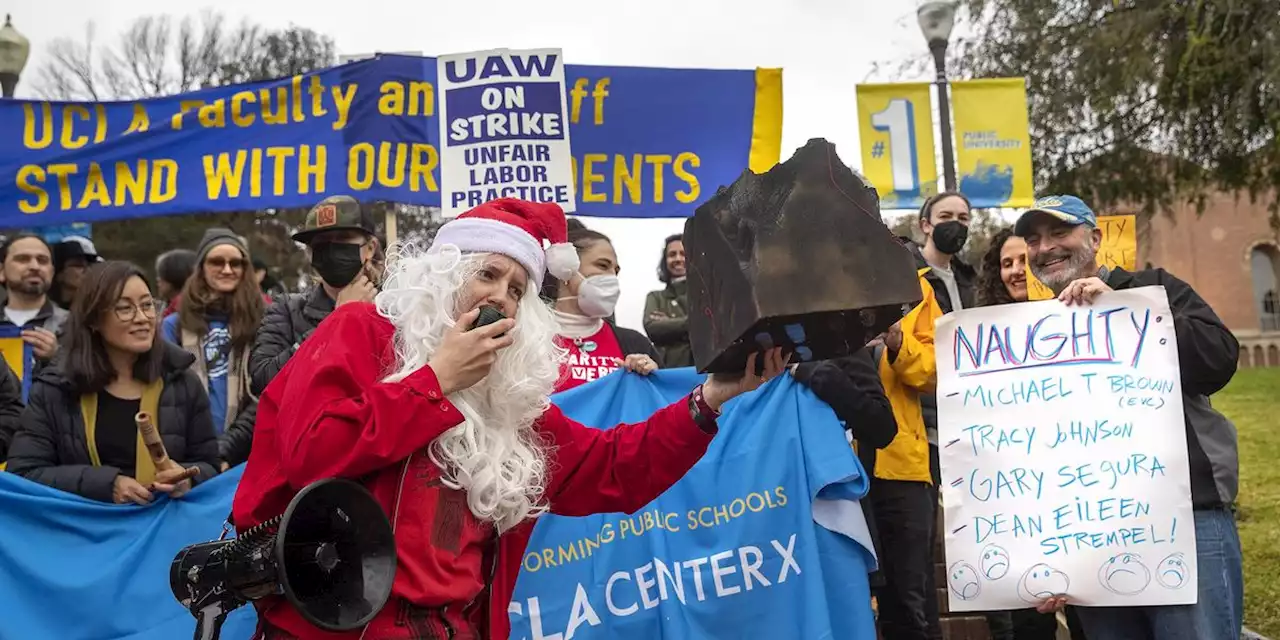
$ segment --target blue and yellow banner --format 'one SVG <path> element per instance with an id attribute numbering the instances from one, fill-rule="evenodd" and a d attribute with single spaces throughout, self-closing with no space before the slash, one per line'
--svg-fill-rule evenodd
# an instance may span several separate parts
<path id="1" fill-rule="evenodd" d="M 881 200 L 881 209 L 919 209 L 926 198 L 938 192 L 938 171 L 934 151 L 932 104 L 932 85 L 925 83 L 904 83 L 900 84 L 866 84 L 857 86 L 857 102 L 863 174 L 876 188 Z"/>
<path id="2" fill-rule="evenodd" d="M 387 54 L 303 75 L 267 82 L 230 86 L 142 101 L 85 103 L 0 100 L 0 227 L 29 227 L 186 213 L 308 206 L 332 194 L 350 194 L 360 199 L 439 206 L 439 132 L 435 58 Z M 688 217 L 700 202 L 749 168 L 764 172 L 779 160 L 781 139 L 781 70 L 698 70 L 569 65 L 566 79 L 569 122 L 579 214 L 606 217 Z"/>
<path id="3" fill-rule="evenodd" d="M 1035 201 L 1026 93 L 1024 78 L 999 78 L 953 82 L 951 86 L 958 182 L 959 190 L 967 196 L 975 208 L 1011 207 L 1029 206 Z"/>

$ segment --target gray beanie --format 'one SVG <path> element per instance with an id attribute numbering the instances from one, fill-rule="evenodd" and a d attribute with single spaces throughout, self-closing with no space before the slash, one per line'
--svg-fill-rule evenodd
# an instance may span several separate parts
<path id="1" fill-rule="evenodd" d="M 205 232 L 198 246 L 197 253 L 197 264 L 203 264 L 210 251 L 214 248 L 221 245 L 230 245 L 236 247 L 247 260 L 250 255 L 243 239 L 227 228 L 209 228 Z"/>

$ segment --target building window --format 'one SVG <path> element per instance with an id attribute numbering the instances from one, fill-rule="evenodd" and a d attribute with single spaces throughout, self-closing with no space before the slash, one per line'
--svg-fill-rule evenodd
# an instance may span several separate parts
<path id="1" fill-rule="evenodd" d="M 1251 253 L 1251 273 L 1255 303 L 1259 313 L 1260 322 L 1259 326 L 1262 331 L 1280 331 L 1280 287 L 1278 283 L 1280 271 L 1280 262 L 1277 258 L 1277 249 L 1271 245 L 1262 245 L 1254 248 Z"/>

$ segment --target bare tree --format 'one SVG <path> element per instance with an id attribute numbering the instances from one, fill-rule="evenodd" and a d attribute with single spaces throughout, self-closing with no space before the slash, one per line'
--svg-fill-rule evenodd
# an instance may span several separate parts
<path id="1" fill-rule="evenodd" d="M 51 42 L 49 59 L 38 71 L 36 90 L 44 98 L 58 100 L 126 100 L 178 94 L 216 86 L 271 79 L 301 73 L 332 64 L 336 56 L 332 40 L 308 29 L 293 27 L 272 32 L 246 21 L 231 26 L 221 14 L 205 12 L 196 17 L 187 16 L 177 23 L 168 15 L 138 17 L 111 45 L 99 45 L 95 40 L 95 26 L 88 24 L 84 41 L 62 38 Z"/>
<path id="2" fill-rule="evenodd" d="M 298 26 L 272 31 L 245 21 L 231 26 L 222 15 L 207 12 L 175 22 L 170 16 L 138 17 L 108 45 L 98 42 L 93 24 L 87 24 L 83 40 L 60 39 L 50 43 L 48 60 L 37 72 L 36 90 L 46 99 L 76 101 L 132 100 L 172 95 L 213 87 L 266 80 L 299 74 L 333 65 L 336 55 L 332 38 Z M 293 209 L 181 215 L 94 224 L 94 240 L 102 254 L 148 266 L 160 252 L 177 247 L 194 247 L 207 227 L 223 226 L 249 237 L 252 252 L 274 267 L 278 277 L 291 283 L 304 267 L 305 258 L 289 237 L 305 220 L 306 208 Z M 411 217 L 409 231 L 421 228 Z"/>
<path id="3" fill-rule="evenodd" d="M 84 42 L 79 42 L 66 38 L 60 38 L 53 41 L 49 47 L 49 60 L 40 68 L 36 88 L 37 93 L 48 99 L 78 99 L 99 100 L 98 87 L 103 83 L 95 59 L 95 26 L 91 23 L 86 25 Z"/>

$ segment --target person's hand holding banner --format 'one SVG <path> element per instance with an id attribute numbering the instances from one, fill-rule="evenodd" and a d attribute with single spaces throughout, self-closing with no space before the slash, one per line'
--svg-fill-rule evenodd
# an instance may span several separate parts
<path id="1" fill-rule="evenodd" d="M 723 403 L 741 394 L 753 391 L 785 370 L 790 355 L 784 356 L 780 347 L 761 353 L 754 353 L 748 356 L 745 372 L 734 376 L 714 374 L 709 377 L 703 388 L 704 398 L 714 411 L 719 411 Z M 764 361 L 762 373 L 754 374 L 761 357 Z"/>
<path id="2" fill-rule="evenodd" d="M 1103 281 L 1097 277 L 1088 277 L 1070 282 L 1058 297 L 1059 301 L 1069 306 L 1074 305 L 1083 305 L 1092 304 L 1099 295 L 1113 290 Z"/>
<path id="3" fill-rule="evenodd" d="M 23 330 L 22 335 L 23 341 L 32 346 L 32 351 L 36 357 L 42 360 L 50 360 L 56 352 L 58 347 L 58 343 L 56 335 L 52 332 L 46 329 L 37 327 L 32 329 Z"/>
<path id="4" fill-rule="evenodd" d="M 626 370 L 642 375 L 648 375 L 659 368 L 657 364 L 650 356 L 643 354 L 629 354 L 625 359 L 623 366 Z"/>
<path id="5" fill-rule="evenodd" d="M 113 501 L 117 504 L 126 504 L 131 502 L 140 506 L 145 506 L 150 503 L 152 496 L 150 491 L 133 478 L 122 474 L 116 477 L 113 484 Z"/>

